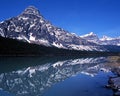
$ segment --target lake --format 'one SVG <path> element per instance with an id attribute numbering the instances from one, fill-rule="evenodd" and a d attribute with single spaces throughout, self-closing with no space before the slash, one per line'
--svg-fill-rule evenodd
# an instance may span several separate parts
<path id="1" fill-rule="evenodd" d="M 0 71 L 0 96 L 112 96 L 113 94 L 112 90 L 104 88 L 106 84 L 107 85 L 109 77 L 114 75 L 111 71 L 114 67 L 118 67 L 119 65 L 119 61 L 115 58 L 120 58 L 116 56 L 100 57 L 61 57 L 55 56 L 57 57 L 0 57 L 0 66 L 1 64 Z"/>

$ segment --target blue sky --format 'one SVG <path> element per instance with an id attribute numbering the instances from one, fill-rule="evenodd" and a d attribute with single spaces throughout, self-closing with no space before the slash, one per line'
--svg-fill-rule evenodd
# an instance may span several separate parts
<path id="1" fill-rule="evenodd" d="M 115 37 L 120 36 L 120 0 L 0 0 L 0 21 L 2 21 L 11 17 L 13 17 L 19 15 L 24 9 L 30 5 L 32 5 L 38 8 L 39 9 L 41 14 L 54 25 L 62 28 L 68 31 L 73 33 L 73 32 L 79 35 L 87 34 L 88 33 L 92 31 L 100 37 L 102 37 L 102 35 L 107 35 L 113 37 Z"/>

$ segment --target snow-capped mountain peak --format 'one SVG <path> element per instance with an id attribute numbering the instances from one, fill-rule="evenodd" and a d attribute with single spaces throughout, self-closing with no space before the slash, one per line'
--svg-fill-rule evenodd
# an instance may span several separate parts
<path id="1" fill-rule="evenodd" d="M 99 39 L 97 35 L 92 32 L 89 32 L 91 33 L 81 36 L 80 37 L 89 41 L 90 42 L 92 42 L 97 44 L 99 43 L 97 43 Z"/>
<path id="2" fill-rule="evenodd" d="M 27 7 L 23 13 L 24 14 L 29 14 L 36 15 L 40 15 L 40 13 L 38 9 L 33 6 L 28 6 L 30 7 Z"/>
<path id="3" fill-rule="evenodd" d="M 100 40 L 103 41 L 108 40 L 112 40 L 116 38 L 112 38 L 104 35 Z"/>
<path id="4" fill-rule="evenodd" d="M 97 35 L 93 33 L 95 32 L 90 32 L 89 35 Z"/>
<path id="5" fill-rule="evenodd" d="M 85 37 L 92 36 L 96 36 L 98 35 L 94 34 L 94 32 L 90 32 L 90 33 L 80 36 L 80 37 L 84 38 Z"/>

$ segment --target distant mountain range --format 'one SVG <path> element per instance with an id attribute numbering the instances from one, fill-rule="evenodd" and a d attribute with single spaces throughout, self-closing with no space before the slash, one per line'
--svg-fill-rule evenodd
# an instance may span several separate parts
<path id="1" fill-rule="evenodd" d="M 97 35 L 92 32 L 89 32 L 91 33 L 81 36 L 80 37 L 87 40 L 87 41 L 95 43 L 101 45 L 115 45 L 120 46 L 120 36 L 116 38 L 112 38 L 107 36 L 103 36 L 103 37 L 99 39 Z"/>
<path id="2" fill-rule="evenodd" d="M 0 23 L 0 35 L 1 37 L 14 39 L 20 41 L 26 42 L 29 44 L 35 44 L 51 48 L 55 48 L 69 50 L 85 51 L 90 52 L 120 52 L 120 46 L 119 48 L 120 42 L 120 38 L 108 40 L 108 38 L 100 39 L 95 34 L 91 33 L 87 35 L 83 36 L 78 36 L 62 29 L 54 26 L 41 15 L 38 9 L 32 6 L 30 6 L 24 10 L 21 14 L 17 16 L 4 21 Z M 2 46 L 2 49 L 4 49 L 4 43 L 2 40 L 2 45 L 0 45 L 0 47 Z M 14 48 L 15 50 L 17 49 L 16 44 L 12 47 L 10 48 L 16 47 Z M 11 50 L 12 51 L 14 51 L 9 49 L 9 54 Z M 9 43 L 8 46 L 9 48 L 9 45 L 12 43 Z M 8 49 L 4 50 L 2 51 L 8 51 L 6 50 Z M 15 53 L 19 53 L 19 49 L 18 52 Z M 6 41 L 9 42 L 9 40 Z M 34 48 L 33 49 L 34 51 Z"/>

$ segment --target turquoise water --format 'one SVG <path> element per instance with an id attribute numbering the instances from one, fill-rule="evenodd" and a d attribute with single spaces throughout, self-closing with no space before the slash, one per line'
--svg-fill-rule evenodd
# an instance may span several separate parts
<path id="1" fill-rule="evenodd" d="M 94 57 L 84 58 L 62 57 L 35 57 L 1 57 L 0 60 L 0 66 L 1 64 L 0 71 L 0 96 L 112 96 L 113 93 L 112 90 L 109 90 L 104 87 L 107 83 L 109 77 L 113 75 L 110 70 L 110 65 L 109 67 L 107 57 Z"/>

